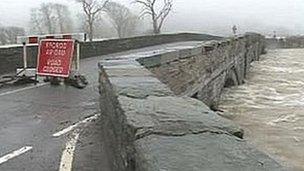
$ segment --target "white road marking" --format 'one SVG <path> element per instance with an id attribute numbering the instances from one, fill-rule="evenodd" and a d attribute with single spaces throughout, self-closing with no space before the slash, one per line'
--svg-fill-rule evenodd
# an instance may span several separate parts
<path id="1" fill-rule="evenodd" d="M 9 160 L 14 158 L 27 152 L 33 148 L 30 146 L 26 146 L 24 147 L 23 147 L 6 155 L 0 158 L 0 165 L 8 161 Z"/>
<path id="2" fill-rule="evenodd" d="M 0 96 L 3 96 L 12 94 L 27 90 L 28 90 L 40 87 L 47 85 L 49 83 L 42 83 L 40 84 L 39 84 L 32 86 L 27 87 L 14 90 L 6 92 L 0 94 Z"/>
<path id="3" fill-rule="evenodd" d="M 91 122 L 99 117 L 102 114 L 96 114 L 92 116 L 87 118 L 72 125 L 58 132 L 53 134 L 52 136 L 55 137 L 59 137 L 73 130 L 82 124 L 87 124 L 85 123 Z"/>
<path id="4" fill-rule="evenodd" d="M 73 135 L 73 137 L 66 143 L 66 147 L 62 154 L 60 165 L 59 171 L 71 171 L 72 169 L 72 165 L 74 157 L 74 153 L 76 148 L 76 146 L 79 136 L 80 133 L 79 132 L 75 132 Z"/>

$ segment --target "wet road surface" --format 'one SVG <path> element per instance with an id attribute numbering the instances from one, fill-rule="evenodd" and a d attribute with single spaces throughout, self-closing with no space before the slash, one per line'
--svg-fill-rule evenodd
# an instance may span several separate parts
<path id="1" fill-rule="evenodd" d="M 0 90 L 0 171 L 18 171 L 22 170 L 27 171 L 68 171 L 72 170 L 87 171 L 106 171 L 110 169 L 103 147 L 103 135 L 98 121 L 102 118 L 98 111 L 99 107 L 98 98 L 98 73 L 97 62 L 105 56 L 90 58 L 81 61 L 81 70 L 87 78 L 90 83 L 88 87 L 82 90 L 67 86 L 52 86 L 48 84 L 41 84 L 37 86 L 32 85 L 19 87 L 11 87 Z M 177 49 L 189 48 L 201 43 L 199 42 L 180 42 L 128 51 L 107 56 L 141 55 L 142 56 L 161 53 Z"/>
<path id="2" fill-rule="evenodd" d="M 245 84 L 240 86 L 227 89 L 224 91 L 220 108 L 230 114 L 226 115 L 240 125 L 245 129 L 245 138 L 248 139 L 261 150 L 281 161 L 283 165 L 287 166 L 300 171 L 304 171 L 304 49 L 284 49 L 280 50 L 271 50 L 265 55 L 261 57 L 261 61 L 254 62 Z"/>

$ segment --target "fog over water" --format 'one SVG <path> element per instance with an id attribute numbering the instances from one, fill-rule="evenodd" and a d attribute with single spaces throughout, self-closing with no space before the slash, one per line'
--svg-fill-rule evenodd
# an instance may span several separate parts
<path id="1" fill-rule="evenodd" d="M 204 32 L 223 35 L 230 34 L 232 25 L 237 25 L 240 32 L 251 31 L 256 31 L 271 35 L 274 29 L 280 34 L 304 34 L 304 22 L 301 21 L 304 17 L 304 0 L 175 0 L 174 11 L 168 19 L 166 24 L 164 30 L 169 32 L 176 31 L 187 31 Z M 30 8 L 39 6 L 40 3 L 45 2 L 57 2 L 69 5 L 73 16 L 74 16 L 81 11 L 80 6 L 75 3 L 74 0 L 0 0 L 0 23 L 3 25 L 14 25 L 26 27 L 28 26 Z M 131 8 L 136 12 L 139 11 L 138 7 L 131 3 L 133 0 L 114 0 L 112 1 L 120 2 Z"/>

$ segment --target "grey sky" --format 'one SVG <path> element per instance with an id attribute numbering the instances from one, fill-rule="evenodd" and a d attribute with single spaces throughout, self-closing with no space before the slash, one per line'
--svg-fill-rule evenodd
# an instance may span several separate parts
<path id="1" fill-rule="evenodd" d="M 174 13 L 169 18 L 165 30 L 168 31 L 187 31 L 206 32 L 216 34 L 225 34 L 231 32 L 230 28 L 234 24 L 238 25 L 240 31 L 261 31 L 265 33 L 270 33 L 274 30 L 277 30 L 282 33 L 299 33 L 304 34 L 304 22 L 302 21 L 304 18 L 304 0 L 175 0 Z M 7 25 L 28 26 L 30 8 L 37 6 L 42 2 L 59 2 L 71 5 L 73 14 L 81 11 L 73 0 L 0 0 L 0 23 L 3 25 Z M 114 1 L 121 2 L 135 10 L 137 7 L 131 4 L 132 0 L 112 0 Z"/>

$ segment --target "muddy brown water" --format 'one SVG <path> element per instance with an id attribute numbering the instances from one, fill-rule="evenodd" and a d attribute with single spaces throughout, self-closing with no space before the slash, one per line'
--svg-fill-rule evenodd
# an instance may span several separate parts
<path id="1" fill-rule="evenodd" d="M 248 141 L 259 149 L 265 152 L 286 166 L 295 170 L 304 171 L 304 49 L 281 49 L 279 50 L 269 50 L 267 54 L 262 56 L 260 61 L 254 62 L 244 85 L 225 89 L 220 103 L 220 107 L 225 113 L 229 113 L 228 117 L 241 126 L 245 131 L 245 137 Z"/>

